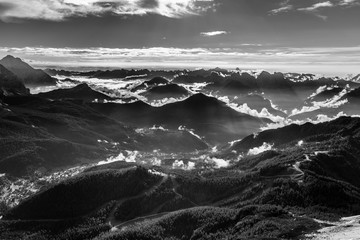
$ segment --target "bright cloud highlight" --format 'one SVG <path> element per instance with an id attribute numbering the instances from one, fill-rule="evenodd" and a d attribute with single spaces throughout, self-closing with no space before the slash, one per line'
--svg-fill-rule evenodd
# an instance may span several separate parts
<path id="1" fill-rule="evenodd" d="M 210 37 L 215 36 L 228 34 L 228 32 L 224 31 L 212 31 L 210 32 L 201 32 L 202 37 L 203 36 Z"/>

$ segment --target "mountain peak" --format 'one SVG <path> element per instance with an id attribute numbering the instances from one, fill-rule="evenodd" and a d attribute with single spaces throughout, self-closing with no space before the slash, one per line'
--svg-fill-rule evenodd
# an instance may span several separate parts
<path id="1" fill-rule="evenodd" d="M 28 65 L 28 64 L 24 62 L 21 58 L 15 57 L 11 55 L 8 55 L 6 56 L 0 60 L 0 62 L 10 62 L 14 64 L 15 63 L 19 63 Z"/>
<path id="2" fill-rule="evenodd" d="M 2 59 L 19 59 L 21 58 L 17 58 L 11 55 L 7 55 Z"/>
<path id="3" fill-rule="evenodd" d="M 28 70 L 34 70 L 33 68 L 21 59 L 19 58 L 17 58 L 11 55 L 7 55 L 7 56 L 0 60 L 0 64 L 1 64 L 8 69 L 17 75 L 16 71 L 14 71 L 15 67 L 16 69 L 20 68 Z"/>
<path id="4" fill-rule="evenodd" d="M 7 59 L 15 59 L 15 57 L 11 55 L 9 55 L 5 56 L 2 60 Z"/>
<path id="5" fill-rule="evenodd" d="M 149 84 L 147 85 L 151 84 L 149 85 L 162 84 L 168 84 L 169 82 L 168 80 L 162 77 L 155 77 L 145 83 Z"/>
<path id="6" fill-rule="evenodd" d="M 92 89 L 87 83 L 82 83 L 72 88 L 58 89 L 48 92 L 43 93 L 39 93 L 38 96 L 39 96 L 51 99 L 79 99 L 90 102 L 94 101 L 96 99 L 99 101 L 110 100 L 114 99 L 102 93 Z"/>
<path id="7" fill-rule="evenodd" d="M 201 106 L 218 105 L 222 105 L 222 102 L 217 99 L 213 97 L 208 96 L 202 93 L 197 93 L 184 100 L 184 104 L 185 103 L 192 106 L 198 106 L 203 107 Z"/>
<path id="8" fill-rule="evenodd" d="M 0 61 L 7 60 L 18 60 L 22 61 L 20 58 L 12 56 L 13 55 L 6 55 L 5 57 L 0 60 Z"/>
<path id="9" fill-rule="evenodd" d="M 81 90 L 92 90 L 87 83 L 81 83 L 79 84 L 72 89 Z"/>
<path id="10" fill-rule="evenodd" d="M 0 64 L 13 73 L 26 84 L 31 85 L 54 85 L 56 84 L 56 80 L 51 77 L 47 74 L 41 70 L 35 69 L 21 59 L 15 57 L 11 55 L 7 55 L 7 56 L 0 60 Z"/>
<path id="11" fill-rule="evenodd" d="M 270 73 L 266 71 L 263 71 L 259 74 L 258 79 L 264 78 L 268 78 L 272 76 L 271 75 Z"/>

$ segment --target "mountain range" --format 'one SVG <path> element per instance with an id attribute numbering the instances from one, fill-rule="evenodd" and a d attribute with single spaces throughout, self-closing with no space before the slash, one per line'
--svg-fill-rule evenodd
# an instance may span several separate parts
<path id="1" fill-rule="evenodd" d="M 360 214 L 360 138 L 359 83 L 353 79 L 325 78 L 309 74 L 260 72 L 222 69 L 174 70 L 101 70 L 82 72 L 51 69 L 36 70 L 18 58 L 7 56 L 0 63 L 0 239 L 97 239 L 305 239 L 310 236 L 317 237 L 317 230 L 337 225 L 342 218 Z"/>

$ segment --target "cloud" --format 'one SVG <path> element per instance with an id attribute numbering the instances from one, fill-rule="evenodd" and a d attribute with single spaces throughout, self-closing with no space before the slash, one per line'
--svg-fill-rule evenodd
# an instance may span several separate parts
<path id="1" fill-rule="evenodd" d="M 104 161 L 101 161 L 96 164 L 98 165 L 103 165 L 111 163 L 120 161 L 131 162 L 136 162 L 137 155 L 140 153 L 137 151 L 126 151 L 123 153 L 124 152 L 118 153 L 120 154 L 116 156 L 112 156 L 108 158 Z"/>
<path id="2" fill-rule="evenodd" d="M 312 5 L 312 6 L 304 8 L 300 8 L 297 10 L 302 11 L 313 11 L 317 10 L 321 8 L 329 7 L 333 7 L 335 6 L 332 2 L 328 1 L 324 2 L 320 2 Z"/>
<path id="3" fill-rule="evenodd" d="M 260 57 L 267 61 L 277 57 L 276 60 L 285 59 L 286 63 L 291 58 L 295 59 L 304 58 L 311 61 L 315 58 L 324 62 L 331 59 L 328 57 L 331 55 L 336 56 L 340 63 L 345 61 L 342 57 L 349 57 L 354 63 L 360 56 L 360 46 L 356 46 L 352 47 L 329 47 L 307 48 L 271 48 L 247 49 L 250 51 L 246 51 L 242 48 L 175 48 L 171 47 L 129 48 L 57 48 L 35 47 L 24 47 L 18 48 L 0 47 L 0 52 L 5 52 L 9 54 L 15 54 L 52 57 L 57 58 L 71 58 L 75 57 L 88 60 L 105 59 L 115 59 L 126 58 L 130 59 L 135 58 L 178 57 L 193 57 L 198 60 L 202 57 L 217 57 L 221 56 L 226 57 L 237 57 L 246 58 L 247 61 L 253 57 Z"/>
<path id="4" fill-rule="evenodd" d="M 308 97 L 308 99 L 310 99 L 327 90 L 329 90 L 333 89 L 333 87 L 329 87 L 331 88 L 329 89 L 328 88 L 325 84 L 324 86 L 320 86 L 315 92 Z"/>
<path id="5" fill-rule="evenodd" d="M 150 102 L 147 101 L 150 105 L 155 107 L 159 107 L 172 103 L 174 103 L 185 100 L 187 97 L 185 96 L 181 98 L 175 98 L 173 97 L 160 99 L 158 100 L 154 100 Z"/>
<path id="6" fill-rule="evenodd" d="M 280 7 L 276 9 L 274 9 L 269 12 L 271 15 L 275 15 L 281 13 L 287 12 L 293 9 L 294 7 L 294 6 L 289 4 L 290 0 L 285 0 L 287 1 L 284 1 L 280 3 Z"/>
<path id="7" fill-rule="evenodd" d="M 165 131 L 164 132 L 169 131 L 169 129 L 166 129 L 162 126 L 152 125 L 154 126 L 148 129 L 153 130 Z"/>
<path id="8" fill-rule="evenodd" d="M 339 4 L 339 5 L 344 6 L 357 6 L 355 5 L 359 6 L 360 4 L 359 0 L 341 0 Z"/>
<path id="9" fill-rule="evenodd" d="M 274 9 L 269 11 L 269 15 L 276 15 L 287 12 L 292 11 L 302 12 L 306 13 L 310 13 L 324 20 L 328 18 L 326 15 L 321 14 L 321 11 L 326 8 L 335 8 L 335 7 L 344 9 L 347 8 L 356 6 L 360 6 L 359 0 L 338 0 L 318 2 L 313 4 L 309 6 L 304 6 L 304 2 L 303 1 L 295 0 L 287 0 L 279 3 L 279 8 Z"/>
<path id="10" fill-rule="evenodd" d="M 248 43 L 242 43 L 244 44 L 240 44 L 240 46 L 253 47 L 261 47 L 264 45 L 262 44 Z"/>
<path id="11" fill-rule="evenodd" d="M 348 92 L 349 91 L 349 87 L 347 85 L 347 88 L 342 91 L 338 94 L 331 98 L 324 101 L 318 102 L 314 101 L 313 103 L 312 101 L 312 106 L 303 106 L 302 109 L 293 109 L 290 115 L 291 116 L 293 116 L 305 113 L 310 112 L 324 108 L 338 108 L 348 102 L 348 100 L 346 99 L 341 100 Z M 319 91 L 323 90 L 320 87 Z"/>
<path id="12" fill-rule="evenodd" d="M 335 7 L 335 6 L 332 2 L 328 1 L 324 2 L 321 2 L 314 4 L 311 6 L 303 8 L 299 8 L 296 10 L 301 11 L 302 11 L 306 12 L 311 13 L 325 21 L 328 17 L 324 15 L 320 14 L 319 13 L 319 9 L 326 8 L 328 8 Z"/>
<path id="13" fill-rule="evenodd" d="M 158 1 L 156 0 L 141 0 L 140 2 L 139 0 L 139 5 L 140 7 L 149 9 L 158 7 L 159 5 Z"/>
<path id="14" fill-rule="evenodd" d="M 316 124 L 320 123 L 327 122 L 334 120 L 340 117 L 347 116 L 353 117 L 360 118 L 360 115 L 348 115 L 342 111 L 338 113 L 337 114 L 337 115 L 330 116 L 323 114 L 317 114 L 319 115 L 315 116 L 315 119 L 308 118 L 303 120 L 298 120 L 286 119 L 282 122 L 273 123 L 267 124 L 267 126 L 260 128 L 262 129 L 259 130 L 264 131 L 272 129 L 276 129 L 280 128 L 294 124 L 301 125 L 308 123 Z"/>
<path id="15" fill-rule="evenodd" d="M 251 148 L 253 149 L 249 149 L 248 153 L 246 154 L 250 156 L 257 155 L 263 152 L 268 151 L 272 149 L 273 145 L 272 145 L 268 143 L 264 142 L 262 146 Z"/>
<path id="16" fill-rule="evenodd" d="M 219 168 L 228 167 L 230 163 L 228 162 L 230 161 L 226 161 L 226 160 L 214 157 L 213 157 L 209 159 L 215 163 L 215 168 Z"/>
<path id="17" fill-rule="evenodd" d="M 235 104 L 231 106 L 230 104 L 230 108 L 231 107 L 235 110 L 242 113 L 252 116 L 260 118 L 266 118 L 271 120 L 274 122 L 278 122 L 284 120 L 284 118 L 280 116 L 276 116 L 270 113 L 267 108 L 264 107 L 259 113 L 256 109 L 251 109 L 247 104 L 247 103 L 242 104 L 244 105 L 238 105 L 236 106 Z"/>
<path id="18" fill-rule="evenodd" d="M 181 160 L 175 160 L 173 163 L 172 168 L 177 169 L 190 170 L 195 169 L 195 163 L 190 161 L 186 164 Z"/>
<path id="19" fill-rule="evenodd" d="M 192 83 L 182 84 L 178 84 L 178 85 L 183 87 L 191 93 L 195 94 L 198 93 L 208 85 L 211 84 L 206 82 L 207 83 Z"/>
<path id="20" fill-rule="evenodd" d="M 293 6 L 291 5 L 286 5 L 288 6 L 281 7 L 277 9 L 274 9 L 269 12 L 274 15 L 275 15 L 279 13 L 287 12 L 293 9 Z"/>
<path id="21" fill-rule="evenodd" d="M 13 48 L 1 48 L 0 46 L 0 51 L 5 51 L 10 53 L 17 54 L 24 52 L 29 55 L 46 56 L 59 58 L 64 57 L 79 57 L 83 59 L 87 59 L 91 60 L 108 58 L 106 59 L 114 59 L 123 57 L 130 58 L 162 57 L 177 56 L 191 56 L 199 54 L 203 54 L 208 52 L 208 50 L 203 48 L 166 48 L 162 47 L 146 48 L 53 48 L 35 47 Z"/>
<path id="22" fill-rule="evenodd" d="M 256 109 L 251 109 L 248 105 L 247 103 L 240 105 L 231 101 L 228 96 L 217 97 L 219 96 L 213 96 L 216 98 L 225 103 L 231 108 L 241 113 L 247 114 L 254 117 L 261 118 L 266 118 L 271 120 L 274 122 L 279 122 L 284 120 L 284 118 L 280 116 L 276 116 L 270 113 L 267 108 L 264 107 L 259 113 Z"/>
<path id="23" fill-rule="evenodd" d="M 125 15 L 137 15 L 156 14 L 171 18 L 179 18 L 191 15 L 199 15 L 215 7 L 215 6 L 212 0 L 203 1 L 201 0 L 109 0 L 105 1 L 101 0 L 19 0 L 0 0 L 0 6 L 5 6 L 1 12 L 0 10 L 0 19 L 4 21 L 12 21 L 20 19 L 40 19 L 52 21 L 63 21 L 70 17 L 83 17 L 91 15 L 100 16 L 109 13 L 122 16 Z"/>
<path id="24" fill-rule="evenodd" d="M 201 32 L 200 34 L 203 36 L 209 37 L 213 36 L 224 35 L 228 34 L 228 32 L 224 31 L 213 31 L 209 32 Z"/>
<path id="25" fill-rule="evenodd" d="M 204 140 L 203 139 L 200 135 L 196 134 L 194 129 L 189 129 L 185 126 L 179 126 L 178 129 L 180 131 L 186 131 L 192 135 L 200 140 Z"/>

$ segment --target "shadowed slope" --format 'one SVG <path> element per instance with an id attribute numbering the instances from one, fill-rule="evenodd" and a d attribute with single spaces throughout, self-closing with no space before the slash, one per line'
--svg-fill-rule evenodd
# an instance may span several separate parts
<path id="1" fill-rule="evenodd" d="M 214 98 L 206 96 L 202 94 L 196 94 L 183 101 L 169 104 L 159 107 L 152 107 L 142 102 L 138 102 L 130 104 L 91 104 L 92 107 L 108 116 L 128 124 L 131 124 L 138 127 L 150 127 L 154 125 L 162 125 L 168 128 L 176 129 L 180 126 L 186 126 L 187 128 L 194 129 L 197 134 L 204 136 L 207 141 L 211 143 L 222 143 L 243 137 L 257 130 L 263 124 L 270 122 L 268 119 L 261 119 L 237 112 L 229 107 L 224 103 Z"/>
<path id="2" fill-rule="evenodd" d="M 97 100 L 101 102 L 105 100 L 112 100 L 114 99 L 104 94 L 94 90 L 87 85 L 86 83 L 82 83 L 73 88 L 67 89 L 59 89 L 48 92 L 42 93 L 40 93 L 36 96 L 52 99 L 79 99 L 90 102 Z"/>
<path id="3" fill-rule="evenodd" d="M 31 66 L 24 62 L 19 58 L 15 58 L 9 55 L 0 60 L 0 64 L 2 65 L 15 74 L 18 78 L 22 80 L 26 86 L 35 85 L 54 85 L 56 84 L 56 80 L 41 70 L 32 68 Z"/>

